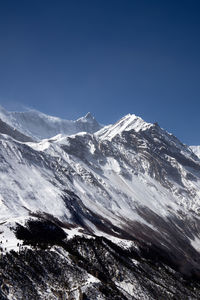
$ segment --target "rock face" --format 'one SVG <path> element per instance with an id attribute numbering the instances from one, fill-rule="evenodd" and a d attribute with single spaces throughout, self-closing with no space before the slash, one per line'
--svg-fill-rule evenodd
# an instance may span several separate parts
<path id="1" fill-rule="evenodd" d="M 89 114 L 75 122 L 78 131 L 82 131 L 84 123 L 84 131 L 69 136 L 57 131 L 58 127 L 56 122 L 55 130 L 57 135 L 44 140 L 35 141 L 20 138 L 18 133 L 11 126 L 6 132 L 1 129 L 0 142 L 0 207 L 1 211 L 0 222 L 1 259 L 0 264 L 1 279 L 0 298 L 5 299 L 200 299 L 200 288 L 199 284 L 200 274 L 200 218 L 199 214 L 200 202 L 200 160 L 190 148 L 179 141 L 176 137 L 159 127 L 157 123 L 151 125 L 135 115 L 127 115 L 116 123 L 99 129 L 92 116 Z M 41 114 L 44 120 L 46 125 L 46 117 Z"/>

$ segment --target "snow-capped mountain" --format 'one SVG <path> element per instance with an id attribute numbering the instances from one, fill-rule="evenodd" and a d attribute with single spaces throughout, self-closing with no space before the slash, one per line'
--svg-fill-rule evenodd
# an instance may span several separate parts
<path id="1" fill-rule="evenodd" d="M 39 140 L 40 134 L 34 134 L 33 123 L 37 123 L 39 117 L 41 121 L 39 127 L 45 126 L 44 131 L 47 135 L 46 116 L 36 112 L 36 121 L 31 113 L 31 138 L 37 138 L 37 141 L 22 139 L 14 134 L 9 122 L 9 130 L 5 131 L 0 124 L 0 227 L 3 256 L 1 263 L 5 272 L 4 289 L 0 289 L 1 299 L 23 299 L 27 293 L 15 275 L 11 276 L 10 272 L 17 264 L 18 272 L 29 290 L 30 299 L 57 299 L 72 299 L 137 299 L 199 299 L 200 295 L 199 281 L 200 277 L 200 160 L 189 147 L 183 144 L 174 136 L 161 128 L 157 123 L 151 124 L 134 115 L 127 115 L 114 124 L 102 128 L 97 131 L 80 126 L 80 131 L 69 135 L 71 129 L 58 132 L 58 123 L 50 120 L 52 134 L 56 130 L 56 136 Z M 79 119 L 81 124 L 86 123 L 99 124 L 90 116 Z M 55 269 L 49 269 L 49 261 L 56 266 L 59 277 L 59 281 L 54 281 Z M 41 270 L 40 278 L 41 284 L 37 281 L 37 272 L 32 269 L 32 263 Z M 22 240 L 30 250 L 19 248 Z M 21 120 L 15 128 L 19 129 L 23 124 Z M 15 254 L 9 254 L 11 249 L 15 249 Z M 29 122 L 27 117 L 26 122 L 26 130 Z M 24 134 L 29 132 L 21 129 Z M 35 249 L 36 245 L 40 250 Z"/>
<path id="2" fill-rule="evenodd" d="M 75 134 L 79 132 L 84 131 L 92 133 L 100 129 L 101 127 L 91 114 L 89 112 L 86 116 L 82 117 L 75 121 L 69 120 L 64 120 L 57 117 L 50 116 L 35 110 L 30 110 L 22 112 L 8 111 L 1 107 L 0 108 L 0 119 L 8 124 L 25 135 L 29 136 L 36 140 L 44 139 L 46 138 L 50 138 L 58 134 L 64 134 L 66 135 Z"/>

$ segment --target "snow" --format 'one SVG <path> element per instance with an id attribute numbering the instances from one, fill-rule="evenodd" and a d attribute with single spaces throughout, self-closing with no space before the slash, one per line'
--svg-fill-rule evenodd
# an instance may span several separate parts
<path id="1" fill-rule="evenodd" d="M 191 149 L 197 156 L 198 157 L 200 158 L 200 146 L 190 146 Z"/>
<path id="2" fill-rule="evenodd" d="M 100 283 L 100 280 L 93 276 L 94 275 L 88 274 L 89 275 L 87 280 L 87 284 L 89 285 L 95 283 Z"/>
<path id="3" fill-rule="evenodd" d="M 52 155 L 55 152 L 57 156 L 62 156 L 62 159 L 73 168 L 75 172 L 79 176 L 74 176 L 72 190 L 78 195 L 85 205 L 97 213 L 101 212 L 106 217 L 111 218 L 114 224 L 119 225 L 119 221 L 116 221 L 116 216 L 132 220 L 136 220 L 143 223 L 147 223 L 136 213 L 135 208 L 137 203 L 141 206 L 148 207 L 159 215 L 165 217 L 168 215 L 169 211 L 165 206 L 170 206 L 175 211 L 180 208 L 177 202 L 178 199 L 174 197 L 170 191 L 163 187 L 155 180 L 146 174 L 134 175 L 130 167 L 123 165 L 123 169 L 115 158 L 107 156 L 105 164 L 97 167 L 102 171 L 97 175 L 93 169 L 75 156 L 64 155 L 60 147 L 69 143 L 69 141 L 64 135 L 60 135 L 50 140 L 55 142 L 53 143 L 48 143 L 45 139 L 44 144 L 46 145 L 44 148 L 46 152 Z M 131 174 L 130 179 L 128 180 L 124 178 L 122 170 L 125 169 L 127 174 Z M 100 182 L 102 187 L 94 185 L 93 180 Z M 83 133 L 70 137 L 75 138 L 86 135 Z M 147 226 L 151 226 L 153 230 L 157 230 L 149 222 Z M 91 142 L 90 149 L 95 147 Z M 111 212 L 115 211 L 115 219 Z M 148 166 L 144 165 L 145 170 Z"/>
<path id="4" fill-rule="evenodd" d="M 107 160 L 106 165 L 105 163 L 104 169 L 109 172 L 119 173 L 117 174 L 119 174 L 121 170 L 120 166 L 117 160 L 111 157 L 108 157 Z"/>
<path id="5" fill-rule="evenodd" d="M 83 232 L 82 231 L 80 231 L 84 229 L 81 227 L 77 227 L 75 228 L 69 229 L 65 229 L 65 231 L 67 234 L 67 239 L 69 240 L 75 237 L 76 236 L 80 236 L 80 237 L 84 236 Z"/>
<path id="6" fill-rule="evenodd" d="M 22 241 L 16 238 L 16 237 L 13 230 L 16 226 L 16 223 L 23 225 L 24 225 L 27 219 L 26 217 L 18 217 L 16 218 L 10 218 L 6 220 L 8 221 L 2 222 L 0 224 L 0 248 L 2 248 L 3 252 L 3 253 L 8 252 L 11 250 L 20 251 L 20 249 L 22 245 Z"/>
<path id="7" fill-rule="evenodd" d="M 26 216 L 29 211 L 36 212 L 39 210 L 50 214 L 53 212 L 55 216 L 60 217 L 64 214 L 69 215 L 62 199 L 62 192 L 59 187 L 51 182 L 54 177 L 53 172 L 44 167 L 40 169 L 36 164 L 29 165 L 24 163 L 21 153 L 15 145 L 10 141 L 5 139 L 4 142 L 4 147 L 0 148 L 3 155 L 9 166 L 5 171 L 1 169 L 0 173 L 1 177 L 0 186 L 0 198 L 1 214 L 0 219 L 3 221 L 11 216 L 16 217 L 20 215 Z"/>
<path id="8" fill-rule="evenodd" d="M 96 136 L 102 140 L 103 139 L 112 140 L 117 134 L 121 134 L 123 131 L 127 131 L 134 130 L 137 132 L 141 130 L 145 130 L 153 125 L 151 124 L 146 122 L 139 117 L 138 117 L 135 115 L 128 114 L 113 125 L 107 126 L 96 132 Z"/>
<path id="9" fill-rule="evenodd" d="M 69 189 L 73 190 L 80 198 L 86 206 L 91 208 L 95 212 L 111 218 L 114 224 L 119 225 L 120 221 L 116 221 L 116 216 L 145 223 L 143 219 L 139 217 L 135 210 L 135 204 L 138 203 L 144 207 L 148 207 L 160 215 L 167 216 L 168 212 L 165 205 L 169 205 L 175 209 L 179 209 L 174 198 L 169 191 L 164 188 L 153 179 L 146 175 L 137 176 L 132 174 L 129 180 L 125 179 L 121 173 L 121 168 L 118 161 L 112 157 L 107 157 L 106 164 L 100 167 L 102 173 L 97 176 L 93 170 L 86 164 L 77 160 L 76 156 L 63 155 L 63 151 L 59 146 L 66 143 L 66 137 L 60 136 L 54 139 L 55 143 L 55 148 L 50 141 L 45 140 L 40 143 L 28 143 L 36 152 L 44 151 L 50 154 L 55 151 L 55 156 L 61 156 L 66 165 L 66 168 L 69 164 L 80 177 L 74 176 L 73 181 L 73 185 L 69 182 Z M 57 217 L 70 216 L 62 200 L 61 186 L 58 183 L 54 184 L 54 176 L 52 171 L 45 168 L 33 165 L 31 166 L 19 163 L 23 158 L 19 154 L 18 150 L 13 148 L 15 155 L 11 154 L 7 159 L 11 165 L 12 169 L 1 174 L 2 181 L 0 182 L 1 194 L 1 205 L 3 220 L 10 216 L 10 210 L 13 216 L 20 214 L 27 215 L 27 211 L 43 211 L 51 214 L 52 212 Z M 102 184 L 100 186 L 93 183 L 94 179 Z M 19 179 L 19 183 L 16 182 L 16 174 Z M 126 169 L 128 174 L 131 170 Z M 10 143 L 5 144 L 6 148 Z M 4 158 L 8 155 L 4 153 Z M 10 197 L 14 201 L 9 201 Z"/>
<path id="10" fill-rule="evenodd" d="M 191 244 L 199 253 L 200 251 L 200 238 L 199 237 L 195 237 L 193 240 L 191 238 L 190 242 L 191 240 Z"/>
<path id="11" fill-rule="evenodd" d="M 132 296 L 136 296 L 135 295 L 134 285 L 130 282 L 127 280 L 128 281 L 123 281 L 119 282 L 117 281 L 115 282 L 116 286 L 120 288 L 121 290 L 126 292 L 127 293 Z"/>
<path id="12" fill-rule="evenodd" d="M 21 243 L 21 241 L 16 238 L 14 232 L 8 227 L 9 225 L 9 223 L 5 224 L 7 225 L 0 225 L 0 232 L 1 232 L 0 236 L 0 240 L 1 242 L 0 247 L 2 248 L 3 252 L 3 253 L 8 252 L 11 250 L 19 251 L 18 243 Z"/>

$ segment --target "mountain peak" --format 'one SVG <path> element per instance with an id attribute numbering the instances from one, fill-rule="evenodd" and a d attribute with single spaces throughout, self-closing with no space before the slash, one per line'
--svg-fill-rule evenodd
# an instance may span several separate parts
<path id="1" fill-rule="evenodd" d="M 142 118 L 139 117 L 134 114 L 128 114 L 126 115 L 114 124 L 109 126 L 104 127 L 103 129 L 98 132 L 98 136 L 103 138 L 110 139 L 111 139 L 118 134 L 122 133 L 123 131 L 127 131 L 134 130 L 137 132 L 141 130 L 145 130 L 150 127 L 154 125 L 153 124 L 145 122 Z"/>
<path id="2" fill-rule="evenodd" d="M 77 121 L 86 122 L 96 122 L 95 118 L 94 117 L 91 113 L 92 112 L 88 112 L 85 116 L 81 117 L 78 119 L 77 120 Z"/>
<path id="3" fill-rule="evenodd" d="M 93 116 L 89 111 L 85 116 L 86 119 L 89 120 L 93 120 L 95 118 Z"/>
<path id="4" fill-rule="evenodd" d="M 137 132 L 141 130 L 144 130 L 154 125 L 145 121 L 140 117 L 135 115 L 136 114 L 127 114 L 116 123 L 113 125 L 116 127 L 121 131 L 119 132 L 126 131 L 124 130 L 128 131 L 133 129 Z"/>

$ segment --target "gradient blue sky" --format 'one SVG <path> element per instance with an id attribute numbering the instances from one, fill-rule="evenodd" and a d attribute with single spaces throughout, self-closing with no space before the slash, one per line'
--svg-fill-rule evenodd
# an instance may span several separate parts
<path id="1" fill-rule="evenodd" d="M 114 122 L 127 113 L 135 113 L 150 122 L 158 122 L 160 126 L 173 133 L 185 143 L 190 144 L 200 144 L 200 20 L 200 0 L 169 0 L 165 1 L 143 0 L 64 0 L 25 0 L 1 0 L 0 5 L 0 104 L 9 109 L 20 109 L 24 107 L 30 107 L 41 111 L 45 113 L 69 119 L 75 119 L 90 111 L 99 122 L 106 124 Z"/>

